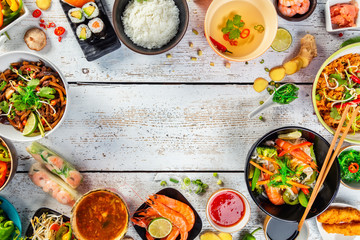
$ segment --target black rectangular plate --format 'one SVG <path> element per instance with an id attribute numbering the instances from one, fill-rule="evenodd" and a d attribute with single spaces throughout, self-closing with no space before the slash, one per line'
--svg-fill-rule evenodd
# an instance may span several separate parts
<path id="1" fill-rule="evenodd" d="M 43 207 L 45 208 L 39 208 L 34 214 L 32 218 L 33 220 L 35 216 L 36 217 L 39 217 L 44 213 L 52 214 L 61 216 L 62 215 L 63 217 L 63 221 L 65 222 L 69 222 L 70 220 L 70 218 L 64 215 L 51 209 L 47 208 Z M 31 223 L 29 223 L 28 228 L 27 228 L 25 236 L 30 238 L 33 234 L 33 229 L 31 225 Z"/>
<path id="2" fill-rule="evenodd" d="M 174 199 L 182 202 L 186 204 L 191 207 L 191 208 L 194 212 L 195 216 L 195 222 L 193 227 L 189 233 L 187 238 L 188 240 L 192 240 L 196 238 L 199 234 L 201 232 L 202 226 L 202 221 L 200 217 L 197 212 L 185 197 L 177 190 L 173 188 L 165 188 L 155 194 L 160 194 Z M 142 228 L 138 226 L 134 225 L 135 230 L 136 230 L 139 235 L 143 240 L 147 240 L 146 236 L 146 229 Z M 140 210 L 145 209 L 149 207 L 146 203 L 144 203 L 135 211 L 137 212 Z M 177 240 L 180 239 L 180 235 L 177 239 Z M 135 213 L 133 216 L 137 216 Z"/>
<path id="3" fill-rule="evenodd" d="M 120 42 L 117 37 L 115 32 L 105 10 L 104 5 L 101 0 L 95 0 L 100 12 L 99 17 L 103 20 L 106 32 L 104 40 L 96 37 L 88 41 L 81 41 L 76 35 L 76 29 L 79 24 L 72 23 L 68 15 L 68 10 L 75 8 L 66 3 L 60 0 L 61 5 L 75 36 L 85 56 L 88 61 L 92 61 L 97 59 L 103 56 L 120 48 L 121 46 Z M 86 24 L 90 21 L 86 19 L 83 24 Z"/>

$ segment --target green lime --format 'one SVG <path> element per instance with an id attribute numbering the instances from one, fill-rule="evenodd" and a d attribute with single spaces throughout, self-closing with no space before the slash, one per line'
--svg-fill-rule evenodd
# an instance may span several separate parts
<path id="1" fill-rule="evenodd" d="M 293 139 L 297 139 L 301 137 L 302 135 L 303 134 L 299 131 L 295 131 L 285 134 L 280 134 L 278 137 L 278 138 L 288 140 Z"/>
<path id="2" fill-rule="evenodd" d="M 278 28 L 276 36 L 271 46 L 275 51 L 281 52 L 286 50 L 291 46 L 292 42 L 292 37 L 289 31 L 283 28 Z"/>
<path id="3" fill-rule="evenodd" d="M 172 224 L 168 219 L 164 218 L 155 218 L 155 219 L 151 221 L 148 227 L 148 231 L 151 236 L 155 238 L 163 238 L 169 235 L 172 229 Z"/>
<path id="4" fill-rule="evenodd" d="M 32 112 L 31 112 L 28 118 L 24 128 L 23 133 L 24 136 L 28 136 L 34 132 L 37 129 L 38 125 L 38 119 L 34 113 Z"/>

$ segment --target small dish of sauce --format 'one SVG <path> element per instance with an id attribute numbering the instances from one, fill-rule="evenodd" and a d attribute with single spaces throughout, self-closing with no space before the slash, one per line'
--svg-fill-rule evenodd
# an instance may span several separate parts
<path id="1" fill-rule="evenodd" d="M 239 192 L 235 190 L 231 189 L 222 189 L 212 194 L 208 201 L 206 213 L 210 223 L 216 230 L 224 232 L 233 232 L 241 230 L 247 223 L 249 219 L 250 215 L 250 206 L 246 198 Z"/>

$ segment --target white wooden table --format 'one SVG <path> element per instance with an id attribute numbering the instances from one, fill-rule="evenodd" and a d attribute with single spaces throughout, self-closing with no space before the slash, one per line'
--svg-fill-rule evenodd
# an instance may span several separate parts
<path id="1" fill-rule="evenodd" d="M 83 193 L 93 188 L 110 187 L 119 190 L 127 201 L 132 212 L 143 202 L 134 194 L 134 190 L 143 198 L 161 189 L 159 180 L 177 177 L 199 178 L 211 186 L 203 197 L 182 192 L 198 211 L 203 221 L 203 230 L 211 229 L 205 217 L 205 205 L 210 194 L 219 188 L 211 173 L 218 172 L 226 187 L 234 188 L 244 193 L 251 203 L 251 220 L 242 232 L 234 234 L 236 239 L 261 225 L 265 216 L 256 206 L 247 192 L 244 177 L 244 167 L 247 153 L 254 142 L 268 131 L 278 127 L 291 125 L 307 127 L 319 133 L 331 141 L 331 136 L 319 123 L 314 113 L 310 96 L 313 79 L 322 62 L 335 51 L 344 40 L 356 35 L 356 32 L 345 32 L 341 38 L 336 34 L 328 34 L 325 29 L 324 10 L 325 0 L 318 0 L 317 8 L 311 17 L 301 22 L 287 22 L 279 17 L 279 26 L 287 28 L 293 36 L 293 44 L 286 52 L 278 53 L 270 49 L 262 56 L 247 63 L 232 63 L 231 69 L 225 68 L 225 61 L 214 53 L 208 45 L 203 35 L 203 21 L 209 0 L 189 0 L 190 22 L 188 30 L 182 41 L 170 52 L 174 58 L 169 59 L 163 54 L 156 56 L 145 56 L 134 53 L 124 46 L 120 49 L 94 62 L 87 62 L 74 36 L 58 1 L 53 1 L 51 9 L 43 13 L 43 18 L 65 27 L 68 33 L 60 44 L 52 32 L 48 32 L 48 46 L 39 53 L 48 58 L 61 69 L 70 85 L 70 95 L 72 102 L 69 113 L 63 125 L 54 133 L 40 142 L 62 153 L 84 173 L 85 179 L 79 191 Z M 265 92 L 257 94 L 252 87 L 253 80 L 258 77 L 268 77 L 264 69 L 280 65 L 284 59 L 296 55 L 300 38 L 307 33 L 315 35 L 318 45 L 318 56 L 309 67 L 283 81 L 299 83 L 301 97 L 289 106 L 268 110 L 263 114 L 264 122 L 257 119 L 247 120 L 247 114 L 269 95 Z M 34 160 L 25 152 L 26 143 L 15 143 L 19 156 L 18 171 L 11 183 L 1 194 L 9 199 L 19 211 L 23 222 L 23 228 L 26 229 L 30 219 L 37 208 L 45 206 L 69 215 L 70 207 L 60 205 L 31 182 L 26 173 Z M 9 31 L 12 40 L 0 48 L 0 53 L 18 50 L 28 50 L 22 39 L 24 32 L 29 28 L 38 24 L 38 19 L 30 17 Z M 341 186 L 335 202 L 342 202 L 360 206 L 360 193 Z M 314 220 L 309 220 L 311 239 L 321 239 Z M 35 1 L 24 1 L 31 11 L 36 9 Z M 127 233 L 135 239 L 140 239 L 132 226 Z M 114 0 L 106 0 L 109 17 Z M 197 57 L 197 49 L 203 50 L 203 56 Z M 257 239 L 265 239 L 263 233 L 257 233 Z M 198 31 L 198 36 L 192 32 L 193 27 Z M 195 62 L 190 60 L 191 56 L 199 59 Z M 189 48 L 189 42 L 194 44 L 194 48 Z M 210 62 L 214 62 L 215 66 L 210 66 Z M 169 184 L 181 190 L 179 186 Z"/>

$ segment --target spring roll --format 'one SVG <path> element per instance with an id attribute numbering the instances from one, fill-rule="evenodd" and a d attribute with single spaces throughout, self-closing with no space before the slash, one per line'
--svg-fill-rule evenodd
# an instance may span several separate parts
<path id="1" fill-rule="evenodd" d="M 70 186 L 75 189 L 79 186 L 83 179 L 83 177 L 80 172 L 76 170 L 74 166 L 65 160 L 60 156 L 58 154 L 37 142 L 33 142 L 30 146 L 25 149 L 33 156 L 33 158 L 40 163 L 45 165 L 50 171 L 58 176 L 66 182 Z"/>
<path id="2" fill-rule="evenodd" d="M 58 177 L 53 174 L 49 171 L 41 164 L 37 162 L 32 165 L 29 172 L 29 176 L 33 183 L 38 186 L 42 188 L 43 191 L 48 193 L 60 203 L 66 205 L 73 206 L 76 201 L 79 197 L 78 192 L 70 187 L 66 184 Z"/>

